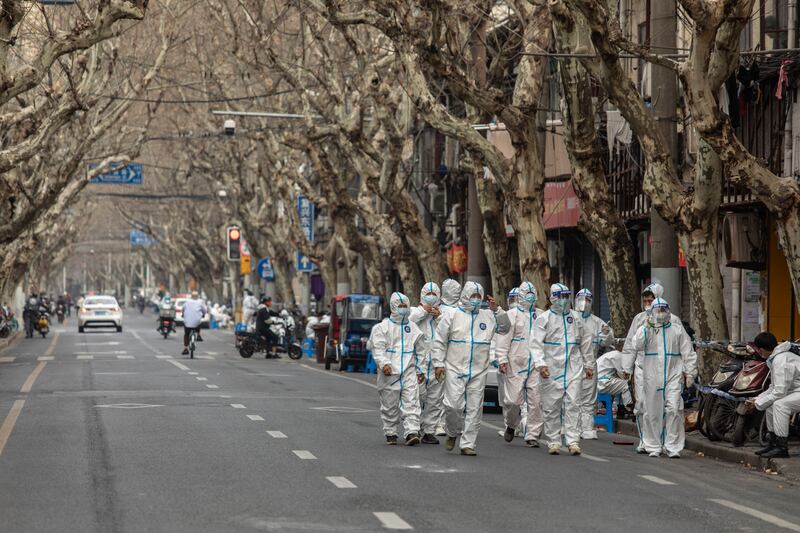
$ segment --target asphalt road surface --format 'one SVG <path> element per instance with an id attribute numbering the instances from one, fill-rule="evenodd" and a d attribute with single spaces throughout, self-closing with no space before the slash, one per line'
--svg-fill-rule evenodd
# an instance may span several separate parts
<path id="1" fill-rule="evenodd" d="M 164 340 L 156 333 L 153 315 L 127 311 L 124 331 L 96 330 L 78 335 L 74 316 L 45 339 L 20 340 L 0 354 L 0 528 L 1 532 L 147 532 L 362 531 L 402 530 L 480 532 L 503 531 L 642 531 L 661 532 L 800 531 L 800 489 L 781 478 L 685 453 L 679 461 L 636 455 L 632 446 L 612 444 L 632 439 L 602 435 L 599 441 L 584 443 L 584 456 L 548 456 L 545 449 L 527 449 L 519 438 L 509 445 L 496 434 L 503 422 L 498 414 L 485 415 L 475 458 L 445 452 L 443 445 L 385 446 L 380 426 L 374 376 L 325 370 L 311 361 L 242 359 L 233 349 L 231 332 L 206 331 L 195 360 L 180 355 L 180 337 Z"/>

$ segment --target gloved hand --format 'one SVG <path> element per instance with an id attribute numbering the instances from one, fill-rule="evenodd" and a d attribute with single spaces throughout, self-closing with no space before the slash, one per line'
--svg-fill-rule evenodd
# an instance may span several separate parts
<path id="1" fill-rule="evenodd" d="M 689 374 L 684 374 L 684 379 L 685 385 L 687 389 L 692 387 L 694 384 L 694 376 L 688 375 Z"/>
<path id="2" fill-rule="evenodd" d="M 422 384 L 424 382 L 425 378 L 424 374 L 420 373 L 418 373 L 417 376 L 418 384 Z"/>

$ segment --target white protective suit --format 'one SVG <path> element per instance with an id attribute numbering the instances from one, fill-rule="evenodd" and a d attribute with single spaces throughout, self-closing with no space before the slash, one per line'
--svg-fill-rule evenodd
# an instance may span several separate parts
<path id="1" fill-rule="evenodd" d="M 584 322 L 584 326 L 587 334 L 591 335 L 592 341 L 591 359 L 594 372 L 592 378 L 583 380 L 581 387 L 581 439 L 596 439 L 597 435 L 594 424 L 594 418 L 596 410 L 598 383 L 596 359 L 600 349 L 604 347 L 609 347 L 613 344 L 614 336 L 613 332 L 607 323 L 589 310 L 578 309 Z M 591 305 L 592 293 L 584 289 L 578 292 L 576 300 L 583 294 Z M 603 332 L 604 328 L 608 328 L 607 334 Z"/>
<path id="2" fill-rule="evenodd" d="M 649 322 L 637 332 L 633 340 L 633 346 L 636 356 L 634 364 L 642 377 L 641 382 L 643 411 L 639 429 L 644 450 L 650 454 L 663 452 L 669 455 L 679 454 L 683 450 L 685 437 L 683 411 L 682 389 L 686 379 L 693 380 L 697 374 L 696 356 L 690 338 L 677 318 L 670 314 L 670 322 L 664 325 L 654 325 Z M 667 303 L 658 297 L 653 304 L 654 308 Z M 624 371 L 631 373 L 630 362 L 626 359 Z"/>
<path id="3" fill-rule="evenodd" d="M 440 311 L 444 314 L 448 314 L 453 312 L 457 309 L 461 295 L 461 291 L 462 287 L 458 281 L 451 279 L 447 279 L 442 283 L 441 290 L 441 298 Z"/>
<path id="4" fill-rule="evenodd" d="M 789 421 L 792 413 L 800 412 L 800 357 L 789 350 L 791 346 L 791 342 L 783 342 L 776 347 L 766 362 L 771 371 L 771 383 L 769 388 L 758 396 L 755 401 L 756 408 L 765 412 L 767 429 L 778 437 L 789 437 Z"/>
<path id="5" fill-rule="evenodd" d="M 416 365 L 418 374 L 424 375 L 424 380 L 419 386 L 419 395 L 422 411 L 421 431 L 423 435 L 427 434 L 434 435 L 438 424 L 443 414 L 442 396 L 445 382 L 436 380 L 431 354 L 431 350 L 436 334 L 436 330 L 440 317 L 435 318 L 422 307 L 425 296 L 432 291 L 436 296 L 436 303 L 428 304 L 438 308 L 441 295 L 441 291 L 436 283 L 430 282 L 424 285 L 421 291 L 420 306 L 413 308 L 409 316 L 409 320 L 417 325 L 425 336 L 425 351 L 417 354 Z"/>
<path id="6" fill-rule="evenodd" d="M 403 428 L 403 438 L 419 431 L 420 408 L 415 367 L 416 354 L 425 352 L 425 337 L 416 325 L 398 312 L 398 304 L 403 303 L 410 305 L 407 297 L 400 293 L 393 293 L 390 299 L 390 316 L 373 327 L 370 337 L 372 354 L 377 367 L 377 383 L 380 401 L 380 410 L 384 434 L 388 436 L 397 435 L 397 427 L 402 418 Z M 391 376 L 385 376 L 382 370 L 387 364 L 392 366 Z"/>
<path id="7" fill-rule="evenodd" d="M 251 294 L 247 294 L 244 298 L 242 302 L 243 314 L 243 322 L 246 324 L 251 324 L 251 321 L 254 326 L 254 317 L 256 313 L 259 303 L 256 297 Z"/>
<path id="8" fill-rule="evenodd" d="M 526 404 L 527 412 L 524 427 L 524 439 L 527 441 L 539 439 L 543 423 L 540 392 L 540 376 L 535 370 L 529 347 L 531 332 L 535 320 L 543 311 L 535 307 L 536 291 L 532 283 L 526 281 L 521 284 L 518 290 L 518 305 L 507 312 L 511 327 L 510 332 L 495 337 L 495 351 L 498 365 L 506 365 L 506 373 L 498 372 L 498 378 L 502 384 L 503 393 L 502 402 L 505 427 L 515 429 L 521 423 L 521 406 Z"/>
<path id="9" fill-rule="evenodd" d="M 568 446 L 578 443 L 580 438 L 580 416 L 581 412 L 580 397 L 582 383 L 587 369 L 593 368 L 592 351 L 592 336 L 586 333 L 580 314 L 568 308 L 562 310 L 553 306 L 542 314 L 535 320 L 530 343 L 530 349 L 534 364 L 537 370 L 547 366 L 550 374 L 549 379 L 542 378 L 540 382 L 542 408 L 544 420 L 543 437 L 549 448 L 560 447 L 562 443 L 562 436 Z M 560 284 L 556 284 L 551 287 L 551 295 L 558 290 L 569 291 L 566 287 Z"/>
<path id="10" fill-rule="evenodd" d="M 474 448 L 481 423 L 485 382 L 489 364 L 489 350 L 492 339 L 496 333 L 504 334 L 510 330 L 510 323 L 506 312 L 500 308 L 495 312 L 481 308 L 479 302 L 471 302 L 470 295 L 478 293 L 483 300 L 484 292 L 482 286 L 474 282 L 466 282 L 462 291 L 458 308 L 454 312 L 442 313 L 437 328 L 432 353 L 434 368 L 445 368 L 444 403 L 446 422 L 446 432 L 449 437 L 456 437 L 461 434 L 460 449 Z"/>
<path id="11" fill-rule="evenodd" d="M 622 352 L 614 350 L 606 353 L 597 359 L 597 388 L 599 393 L 606 394 L 613 396 L 622 395 L 622 403 L 626 406 L 632 402 L 628 381 L 622 377 L 624 372 Z"/>

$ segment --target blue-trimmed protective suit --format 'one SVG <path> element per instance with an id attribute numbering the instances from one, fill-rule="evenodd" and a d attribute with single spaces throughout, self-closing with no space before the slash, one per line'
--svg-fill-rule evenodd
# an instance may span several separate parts
<path id="1" fill-rule="evenodd" d="M 425 336 L 425 351 L 417 355 L 417 373 L 423 375 L 423 381 L 419 385 L 419 396 L 422 409 L 421 430 L 423 434 L 435 434 L 437 426 L 443 415 L 443 398 L 444 382 L 435 379 L 435 371 L 430 353 L 436 334 L 436 329 L 441 316 L 435 317 L 424 309 L 422 305 L 426 296 L 432 293 L 436 298 L 436 303 L 428 303 L 433 307 L 440 308 L 441 291 L 437 283 L 429 282 L 422 287 L 420 298 L 420 305 L 411 310 L 410 320 L 418 326 Z"/>

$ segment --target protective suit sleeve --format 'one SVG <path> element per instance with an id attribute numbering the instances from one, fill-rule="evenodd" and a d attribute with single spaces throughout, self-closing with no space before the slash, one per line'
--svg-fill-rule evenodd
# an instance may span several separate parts
<path id="1" fill-rule="evenodd" d="M 698 375 L 697 364 L 697 356 L 692 345 L 691 339 L 686 331 L 683 331 L 681 337 L 681 343 L 680 347 L 683 361 L 683 372 L 693 380 Z"/>
<path id="2" fill-rule="evenodd" d="M 605 347 L 612 347 L 614 342 L 614 332 L 610 325 L 600 319 L 599 339 L 600 341 L 600 346 Z M 608 327 L 609 329 L 608 335 L 602 332 L 603 327 Z"/>
<path id="3" fill-rule="evenodd" d="M 408 320 L 417 324 L 425 318 L 428 313 L 420 306 L 418 306 L 411 309 L 409 313 Z"/>
<path id="4" fill-rule="evenodd" d="M 445 367 L 444 363 L 446 354 L 447 347 L 450 336 L 450 329 L 455 313 L 443 313 L 440 317 L 439 322 L 436 328 L 436 336 L 431 346 L 431 355 L 434 368 Z"/>
<path id="5" fill-rule="evenodd" d="M 780 354 L 774 359 L 771 372 L 771 384 L 769 388 L 758 396 L 755 401 L 756 407 L 760 410 L 764 410 L 773 404 L 777 400 L 786 395 L 787 391 L 787 367 L 785 354 Z"/>
<path id="6" fill-rule="evenodd" d="M 532 358 L 535 368 L 540 368 L 546 366 L 544 347 L 544 343 L 546 335 L 547 319 L 547 315 L 546 313 L 536 319 L 533 326 L 529 343 L 529 352 Z"/>
<path id="7" fill-rule="evenodd" d="M 508 333 L 511 329 L 511 322 L 507 313 L 502 308 L 498 308 L 497 312 L 495 314 L 496 324 L 496 333 L 503 334 Z"/>
<path id="8" fill-rule="evenodd" d="M 514 322 L 511 328 L 506 334 L 498 334 L 493 338 L 494 346 L 494 353 L 498 364 L 507 364 L 509 360 L 508 354 L 515 331 Z M 511 316 L 509 313 L 507 316 Z"/>
<path id="9" fill-rule="evenodd" d="M 645 328 L 641 327 L 633 336 L 627 338 L 631 339 L 629 352 L 623 352 L 622 361 L 622 368 L 625 373 L 629 374 L 633 374 L 633 368 L 639 353 L 643 353 L 645 341 Z M 626 338 L 626 345 L 628 345 L 628 341 Z"/>
<path id="10" fill-rule="evenodd" d="M 626 372 L 630 373 L 636 358 L 636 350 L 634 344 L 635 338 L 640 329 L 638 326 L 638 321 L 634 317 L 628 332 L 623 346 L 622 353 L 623 368 L 624 368 Z"/>
<path id="11" fill-rule="evenodd" d="M 585 323 L 577 319 L 576 322 L 579 326 L 580 336 L 580 347 L 583 359 L 584 368 L 593 368 L 595 361 L 595 351 L 593 343 L 593 335 Z"/>
<path id="12" fill-rule="evenodd" d="M 421 330 L 414 343 L 415 359 L 415 370 L 417 374 L 423 374 L 429 357 L 428 349 L 430 345 L 424 333 Z"/>
<path id="13" fill-rule="evenodd" d="M 385 329 L 386 327 L 384 322 L 382 322 L 373 327 L 371 338 L 372 350 L 373 358 L 378 368 L 381 369 L 387 364 L 392 364 L 386 353 L 387 345 L 387 337 Z"/>

